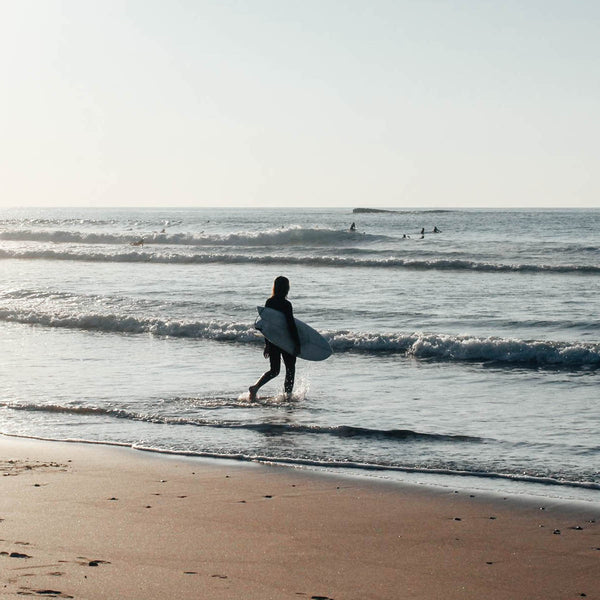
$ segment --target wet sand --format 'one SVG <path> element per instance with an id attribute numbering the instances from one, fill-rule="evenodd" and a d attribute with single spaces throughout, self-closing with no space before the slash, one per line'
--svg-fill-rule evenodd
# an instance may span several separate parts
<path id="1" fill-rule="evenodd" d="M 222 461 L 203 461 L 144 453 L 116 447 L 34 441 L 0 436 L 0 599 L 26 596 L 87 599 L 303 599 L 424 599 L 600 599 L 600 503 L 573 505 L 474 494 L 317 474 L 291 469 Z"/>

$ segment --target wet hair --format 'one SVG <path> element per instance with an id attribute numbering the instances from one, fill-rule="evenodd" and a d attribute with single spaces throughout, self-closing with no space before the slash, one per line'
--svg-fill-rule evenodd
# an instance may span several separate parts
<path id="1" fill-rule="evenodd" d="M 278 276 L 274 281 L 272 292 L 272 297 L 278 297 L 285 298 L 288 293 L 290 288 L 290 284 L 288 278 L 283 276 Z"/>

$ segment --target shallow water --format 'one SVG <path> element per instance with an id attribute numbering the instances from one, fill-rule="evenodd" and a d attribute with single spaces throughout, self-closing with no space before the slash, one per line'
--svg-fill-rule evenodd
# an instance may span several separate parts
<path id="1" fill-rule="evenodd" d="M 363 474 L 455 484 L 468 479 L 470 485 L 557 497 L 597 500 L 600 488 L 598 385 L 600 381 L 600 211 L 411 211 L 399 213 L 354 214 L 349 210 L 252 210 L 246 209 L 62 210 L 0 212 L 0 339 L 5 350 L 0 397 L 0 431 L 13 434 L 124 443 L 159 450 L 359 470 Z M 257 305 L 263 305 L 275 275 L 288 275 L 295 314 L 325 334 L 335 353 L 324 363 L 299 362 L 294 398 L 282 397 L 283 375 L 262 389 L 263 401 L 250 405 L 244 393 L 266 368 L 260 335 L 253 328 Z M 420 228 L 443 230 L 420 239 Z M 129 245 L 143 236 L 144 247 Z M 359 232 L 347 231 L 353 220 Z"/>

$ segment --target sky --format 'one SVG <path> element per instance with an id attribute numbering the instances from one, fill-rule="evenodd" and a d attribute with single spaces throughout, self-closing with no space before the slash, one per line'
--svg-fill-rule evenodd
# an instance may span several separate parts
<path id="1" fill-rule="evenodd" d="M 436 207 L 600 207 L 600 2 L 593 0 L 0 0 L 0 206 L 61 206 Z"/>

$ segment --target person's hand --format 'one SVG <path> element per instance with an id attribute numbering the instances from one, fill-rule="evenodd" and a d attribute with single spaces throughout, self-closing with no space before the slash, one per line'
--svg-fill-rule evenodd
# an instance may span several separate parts
<path id="1" fill-rule="evenodd" d="M 265 359 L 269 358 L 270 355 L 269 350 L 267 346 L 265 346 L 263 353 L 263 355 Z"/>

